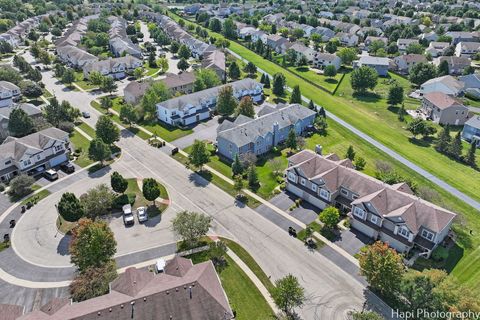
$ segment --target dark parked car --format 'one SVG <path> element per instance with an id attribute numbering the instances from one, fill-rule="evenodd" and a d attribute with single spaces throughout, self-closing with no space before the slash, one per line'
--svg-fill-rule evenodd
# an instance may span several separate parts
<path id="1" fill-rule="evenodd" d="M 90 113 L 88 112 L 84 112 L 86 111 L 82 112 L 82 116 L 85 118 L 90 118 Z"/>
<path id="2" fill-rule="evenodd" d="M 66 162 L 62 164 L 61 163 L 60 168 L 66 173 L 73 173 L 75 170 L 75 168 L 71 162 Z"/>

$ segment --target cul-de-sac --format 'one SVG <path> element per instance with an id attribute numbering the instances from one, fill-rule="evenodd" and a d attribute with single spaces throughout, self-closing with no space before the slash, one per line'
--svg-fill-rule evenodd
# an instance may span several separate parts
<path id="1" fill-rule="evenodd" d="M 427 320 L 480 319 L 480 49 L 480 2 L 473 0 L 0 0 L 0 320 Z"/>

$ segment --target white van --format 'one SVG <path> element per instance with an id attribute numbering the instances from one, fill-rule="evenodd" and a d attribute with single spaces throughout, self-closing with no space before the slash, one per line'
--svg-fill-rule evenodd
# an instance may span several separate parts
<path id="1" fill-rule="evenodd" d="M 55 170 L 51 169 L 44 171 L 44 174 L 47 179 L 52 181 L 58 179 L 58 174 Z"/>

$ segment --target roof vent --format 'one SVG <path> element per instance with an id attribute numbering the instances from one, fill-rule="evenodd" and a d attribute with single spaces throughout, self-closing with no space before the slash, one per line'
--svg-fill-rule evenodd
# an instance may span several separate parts
<path id="1" fill-rule="evenodd" d="M 100 311 L 96 314 L 99 316 L 101 316 L 101 312 Z"/>
<path id="2" fill-rule="evenodd" d="M 124 307 L 124 305 L 122 303 L 120 307 L 123 309 Z"/>
<path id="3" fill-rule="evenodd" d="M 109 308 L 109 312 L 112 312 L 112 308 Z"/>

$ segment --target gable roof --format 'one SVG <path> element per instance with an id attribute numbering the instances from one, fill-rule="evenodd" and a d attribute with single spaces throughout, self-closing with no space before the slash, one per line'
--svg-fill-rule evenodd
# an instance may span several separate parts
<path id="1" fill-rule="evenodd" d="M 424 99 L 428 100 L 430 102 L 437 107 L 443 110 L 455 105 L 459 105 L 463 106 L 463 103 L 459 100 L 452 97 L 441 92 L 431 92 L 424 95 Z"/>

